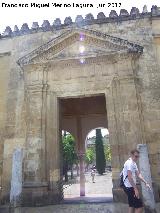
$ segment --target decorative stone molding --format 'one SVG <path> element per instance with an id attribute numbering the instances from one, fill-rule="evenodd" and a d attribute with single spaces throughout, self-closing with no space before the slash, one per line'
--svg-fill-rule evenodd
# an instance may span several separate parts
<path id="1" fill-rule="evenodd" d="M 151 9 L 151 12 L 152 16 L 159 16 L 160 14 L 160 8 L 155 5 L 153 5 Z"/>
<path id="2" fill-rule="evenodd" d="M 11 36 L 12 32 L 11 28 L 8 26 L 7 26 L 3 34 L 5 36 Z"/>
<path id="3" fill-rule="evenodd" d="M 51 28 L 50 24 L 48 20 L 44 20 L 42 25 L 42 29 L 45 31 L 47 31 L 51 29 Z"/>
<path id="4" fill-rule="evenodd" d="M 57 27 L 61 26 L 61 22 L 60 18 L 56 18 L 53 24 L 53 26 Z"/>
<path id="5" fill-rule="evenodd" d="M 18 29 L 16 25 L 16 27 L 13 31 L 7 27 L 3 34 L 0 37 L 1 38 L 3 38 L 17 36 L 26 34 L 41 31 L 49 31 L 54 29 L 55 28 L 62 29 L 68 26 L 73 25 L 82 26 L 90 24 L 100 24 L 112 22 L 120 22 L 134 19 L 138 19 L 146 17 L 146 18 L 160 15 L 160 8 L 155 5 L 152 6 L 151 12 L 148 12 L 148 11 L 146 4 L 143 8 L 142 14 L 141 12 L 140 14 L 138 8 L 134 7 L 133 6 L 130 12 L 130 13 L 126 10 L 125 9 L 121 9 L 120 14 L 118 15 L 115 10 L 111 10 L 109 17 L 106 17 L 103 12 L 98 13 L 97 18 L 98 19 L 94 19 L 93 15 L 90 13 L 86 15 L 85 19 L 83 19 L 82 15 L 78 15 L 75 20 L 75 22 L 72 21 L 71 17 L 66 17 L 63 24 L 59 18 L 58 18 L 54 21 L 53 26 L 51 26 L 48 20 L 44 20 L 42 27 L 39 27 L 38 23 L 34 21 L 30 30 L 27 24 L 28 23 L 23 24 L 20 31 Z"/>
<path id="6" fill-rule="evenodd" d="M 68 47 L 69 44 L 73 44 L 74 42 L 79 41 L 80 35 L 85 35 L 85 40 L 89 42 L 95 43 L 95 47 L 97 42 L 99 43 L 98 45 L 103 42 L 103 49 L 104 47 L 108 47 L 112 49 L 112 52 L 117 52 L 121 54 L 125 52 L 130 53 L 136 53 L 141 54 L 143 51 L 143 47 L 139 45 L 130 42 L 126 40 L 108 35 L 99 31 L 89 30 L 82 28 L 74 28 L 76 29 L 72 29 L 65 31 L 62 35 L 57 38 L 55 38 L 31 52 L 31 53 L 21 58 L 16 62 L 21 66 L 28 64 L 37 63 L 43 63 L 50 60 L 54 60 L 54 55 L 66 47 Z"/>
<path id="7" fill-rule="evenodd" d="M 33 30 L 38 30 L 39 27 L 38 22 L 33 22 L 32 27 Z"/>
<path id="8" fill-rule="evenodd" d="M 90 57 L 89 59 L 89 57 L 85 59 L 85 63 L 83 64 L 80 63 L 79 59 L 74 59 L 66 60 L 56 61 L 58 62 L 54 61 L 50 62 L 51 65 L 52 63 L 52 66 L 61 68 L 62 69 L 68 67 L 72 67 L 76 66 L 75 67 L 79 66 L 82 67 L 86 65 L 100 63 L 102 63 L 100 62 L 108 64 L 115 63 L 116 63 L 121 60 L 135 57 L 135 55 L 133 54 L 124 53 L 118 54 L 118 53 L 116 54 L 107 55 L 96 57 L 96 58 L 94 57 Z M 138 57 L 137 55 L 136 57 Z"/>
<path id="9" fill-rule="evenodd" d="M 24 188 L 35 188 L 44 187 L 48 187 L 48 183 L 46 182 L 31 182 L 27 183 L 29 182 L 24 182 L 23 185 Z"/>
<path id="10" fill-rule="evenodd" d="M 11 52 L 7 52 L 3 53 L 0 53 L 0 57 L 10 56 L 11 54 Z"/>
<path id="11" fill-rule="evenodd" d="M 75 23 L 79 25 L 79 24 L 83 23 L 84 19 L 83 19 L 82 15 L 77 15 L 76 20 L 75 18 Z"/>
<path id="12" fill-rule="evenodd" d="M 90 22 L 90 21 L 94 20 L 94 16 L 90 13 L 85 16 L 85 20 L 86 22 Z"/>
<path id="13" fill-rule="evenodd" d="M 27 34 L 31 31 L 30 30 L 27 23 L 24 23 L 21 28 L 21 30 L 20 30 L 22 34 Z"/>
<path id="14" fill-rule="evenodd" d="M 21 34 L 20 33 L 19 29 L 17 25 L 15 25 L 14 28 L 13 35 L 17 36 L 17 35 Z"/>
<path id="15" fill-rule="evenodd" d="M 117 18 L 118 16 L 117 12 L 115 10 L 111 10 L 110 14 L 109 15 L 110 18 Z"/>
<path id="16" fill-rule="evenodd" d="M 148 13 L 148 10 L 146 5 L 144 5 L 143 9 L 142 14 Z"/>
<path id="17" fill-rule="evenodd" d="M 129 16 L 129 14 L 127 10 L 123 9 L 121 9 L 120 12 L 120 17 L 124 17 Z"/>
<path id="18" fill-rule="evenodd" d="M 25 87 L 27 93 L 35 93 L 39 92 L 46 91 L 48 90 L 49 86 L 48 84 L 38 83 L 40 84 L 34 84 L 26 85 L 26 89 Z"/>
<path id="19" fill-rule="evenodd" d="M 134 15 L 134 17 L 138 17 L 139 13 L 139 9 L 135 7 L 132 7 L 130 14 L 133 18 Z"/>
<path id="20" fill-rule="evenodd" d="M 101 13 L 98 13 L 97 18 L 99 20 L 107 18 L 106 17 L 104 13 L 103 12 L 99 12 Z"/>
<path id="21" fill-rule="evenodd" d="M 64 21 L 64 24 L 67 25 L 71 25 L 72 24 L 72 20 L 70 16 L 68 17 L 66 17 Z"/>

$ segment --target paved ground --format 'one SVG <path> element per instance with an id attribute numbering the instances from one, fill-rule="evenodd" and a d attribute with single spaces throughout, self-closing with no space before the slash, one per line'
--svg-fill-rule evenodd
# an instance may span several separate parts
<path id="1" fill-rule="evenodd" d="M 70 185 L 65 185 L 64 187 L 64 191 L 65 199 L 63 204 L 59 205 L 54 205 L 42 207 L 29 208 L 29 207 L 24 208 L 20 209 L 16 209 L 14 213 L 127 213 L 128 211 L 128 205 L 117 203 L 113 203 L 112 200 L 112 185 L 111 172 L 107 172 L 102 176 L 96 175 L 95 179 L 95 183 L 92 183 L 91 177 L 89 172 L 86 175 L 86 196 L 84 197 L 79 197 L 79 178 L 78 178 L 74 180 L 74 184 Z M 158 204 L 157 205 L 157 213 L 160 213 L 160 203 Z"/>
<path id="2" fill-rule="evenodd" d="M 107 172 L 103 175 L 100 175 L 96 174 L 95 179 L 95 183 L 92 183 L 92 181 L 91 177 L 90 172 L 89 172 L 85 174 L 86 181 L 85 186 L 85 190 L 87 198 L 88 197 L 112 197 L 112 181 L 111 172 Z M 64 198 L 73 198 L 79 196 L 80 189 L 79 182 L 79 177 L 73 180 L 73 184 L 71 185 L 64 185 Z"/>
<path id="3" fill-rule="evenodd" d="M 115 206 L 111 204 L 80 204 L 72 205 L 68 204 L 66 205 L 62 205 L 52 206 L 40 208 L 31 209 L 27 208 L 23 209 L 24 210 L 23 213 L 123 213 L 127 212 L 127 211 L 126 207 L 122 207 L 122 210 L 120 210 L 120 206 Z"/>
<path id="4" fill-rule="evenodd" d="M 29 208 L 24 208 L 20 211 L 14 212 L 17 213 L 127 213 L 128 207 L 129 206 L 122 204 L 118 204 L 109 203 L 105 204 L 80 204 L 70 205 L 72 204 L 49 206 L 45 207 Z M 157 206 L 157 213 L 160 213 L 160 204 L 158 205 Z"/>

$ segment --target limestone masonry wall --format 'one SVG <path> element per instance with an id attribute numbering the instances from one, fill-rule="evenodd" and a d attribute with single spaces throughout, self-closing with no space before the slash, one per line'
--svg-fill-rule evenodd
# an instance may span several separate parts
<path id="1" fill-rule="evenodd" d="M 157 6 L 153 6 L 150 13 L 145 6 L 141 14 L 137 8 L 133 7 L 130 13 L 122 9 L 119 16 L 115 11 L 111 11 L 109 17 L 105 17 L 104 13 L 99 13 L 96 20 L 91 13 L 87 15 L 84 20 L 82 16 L 77 16 L 75 22 L 68 16 L 62 24 L 60 19 L 56 19 L 52 26 L 46 19 L 40 28 L 37 22 L 33 22 L 31 30 L 26 23 L 22 25 L 20 31 L 16 25 L 13 32 L 10 27 L 6 27 L 5 31 L 0 36 L 0 175 L 3 188 L 1 195 L 7 200 L 9 195 L 11 175 L 11 163 L 13 150 L 17 147 L 25 147 L 26 127 L 27 118 L 26 114 L 25 95 L 23 71 L 17 63 L 19 59 L 52 39 L 57 38 L 64 33 L 67 29 L 82 28 L 103 32 L 108 35 L 127 40 L 143 47 L 143 53 L 138 60 L 132 61 L 132 65 L 136 81 L 136 94 L 141 112 L 142 129 L 144 142 L 148 145 L 150 163 L 151 167 L 152 179 L 155 185 L 156 200 L 160 200 L 160 10 Z M 58 88 L 58 85 L 63 84 L 66 89 L 68 84 L 60 75 L 54 82 L 51 87 Z M 124 70 L 124 61 L 117 66 L 118 73 Z M 88 85 L 96 85 L 89 83 L 89 77 L 86 81 L 83 75 L 84 89 Z M 136 141 L 136 133 L 135 138 L 127 136 L 129 141 Z M 108 78 L 99 73 L 99 79 Z M 71 83 L 77 82 L 74 78 L 74 72 Z M 68 68 L 63 68 L 64 74 Z M 127 96 L 127 91 L 124 91 L 124 96 Z M 128 153 L 131 146 L 128 143 Z"/>

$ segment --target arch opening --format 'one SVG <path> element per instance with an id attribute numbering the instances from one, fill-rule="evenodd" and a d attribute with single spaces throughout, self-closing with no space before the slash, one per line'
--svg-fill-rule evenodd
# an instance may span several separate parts
<path id="1" fill-rule="evenodd" d="M 61 143 L 62 151 L 62 169 L 63 179 L 63 191 L 64 199 L 70 198 L 74 196 L 78 196 L 79 192 L 79 163 L 78 156 L 76 150 L 76 143 L 75 138 L 70 132 L 63 130 L 62 131 L 62 141 L 61 139 L 62 145 Z"/>
<path id="2" fill-rule="evenodd" d="M 85 153 L 86 162 L 85 166 L 86 188 L 86 194 L 87 196 L 96 197 L 104 197 L 111 198 L 113 197 L 112 192 L 112 178 L 111 157 L 111 149 L 109 139 L 109 132 L 107 128 L 102 127 L 98 127 L 94 129 L 93 129 L 87 134 L 85 142 Z"/>
<path id="3" fill-rule="evenodd" d="M 108 145 L 109 155 L 111 156 L 109 141 L 107 113 L 105 94 L 103 94 L 85 97 L 59 98 L 60 120 L 60 130 L 62 133 L 62 138 L 63 138 L 64 131 L 61 130 L 67 130 L 66 134 L 74 135 L 75 145 L 76 162 L 73 164 L 72 171 L 68 169 L 68 179 L 66 183 L 65 181 L 64 172 L 63 175 L 63 187 L 64 201 L 81 199 L 91 199 L 90 201 L 98 199 L 98 202 L 105 199 L 105 202 L 108 198 L 112 198 L 112 181 L 111 162 L 111 158 L 107 163 L 105 160 L 104 174 L 98 174 L 96 170 L 95 175 L 97 181 L 94 182 L 92 178 L 92 171 L 91 167 L 96 164 L 96 160 L 95 156 L 91 156 L 93 157 L 92 161 L 88 160 L 88 155 L 95 155 L 95 148 L 93 144 L 89 148 L 89 140 L 94 140 L 93 132 L 102 129 L 102 145 L 104 140 L 108 141 L 107 147 Z M 104 156 L 106 155 L 106 146 Z M 62 161 L 63 165 L 65 163 Z M 106 184 L 106 187 L 103 185 Z"/>

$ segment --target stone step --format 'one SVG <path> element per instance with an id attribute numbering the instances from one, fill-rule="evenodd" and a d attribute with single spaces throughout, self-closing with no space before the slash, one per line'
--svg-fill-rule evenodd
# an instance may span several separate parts
<path id="1" fill-rule="evenodd" d="M 82 203 L 83 204 L 69 204 L 53 205 L 41 207 L 31 207 L 15 208 L 14 210 L 9 208 L 9 206 L 1 206 L 0 209 L 0 213 L 127 213 L 128 211 L 128 205 L 120 203 L 99 203 L 89 204 L 91 203 L 86 204 Z M 160 204 L 159 202 L 156 206 L 157 210 L 156 213 L 160 213 Z"/>
<path id="2" fill-rule="evenodd" d="M 23 208 L 23 212 L 20 213 L 128 213 L 128 206 L 127 204 L 117 203 L 101 203 L 93 204 L 87 203 L 89 204 L 66 204 L 50 206 L 45 207 L 29 208 Z M 159 202 L 156 206 L 156 210 L 157 209 L 156 213 L 160 213 L 160 204 Z M 145 213 L 150 213 L 147 211 L 145 211 Z"/>
<path id="3" fill-rule="evenodd" d="M 3 205 L 5 206 L 0 206 L 0 213 L 9 213 L 10 211 L 10 207 L 7 205 Z"/>

